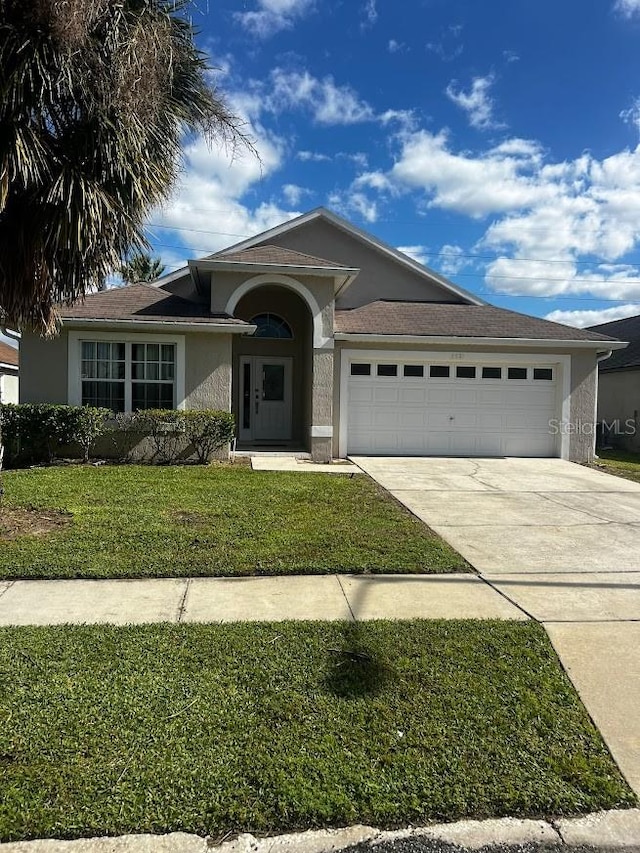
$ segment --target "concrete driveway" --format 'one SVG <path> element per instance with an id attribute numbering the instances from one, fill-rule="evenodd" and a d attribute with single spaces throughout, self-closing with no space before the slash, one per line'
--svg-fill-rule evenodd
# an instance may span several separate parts
<path id="1" fill-rule="evenodd" d="M 488 584 L 545 627 L 562 662 L 624 774 L 640 796 L 640 554 L 640 484 L 558 459 L 510 459 L 353 457 L 353 461 L 460 552 Z"/>

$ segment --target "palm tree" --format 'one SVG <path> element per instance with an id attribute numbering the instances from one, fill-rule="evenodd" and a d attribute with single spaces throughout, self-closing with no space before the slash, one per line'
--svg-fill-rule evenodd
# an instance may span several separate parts
<path id="1" fill-rule="evenodd" d="M 141 253 L 133 254 L 126 263 L 122 264 L 119 271 L 123 281 L 127 284 L 141 282 L 152 282 L 161 276 L 165 268 L 160 259 L 151 257 L 149 253 Z"/>
<path id="2" fill-rule="evenodd" d="M 205 55 L 195 47 L 193 30 L 185 15 L 185 0 L 0 0 L 0 324 L 32 329 L 44 334 L 56 332 L 56 302 L 69 302 L 99 288 L 107 275 L 133 253 L 148 249 L 142 226 L 150 211 L 168 195 L 179 169 L 184 133 L 204 133 L 211 142 L 252 147 L 239 122 L 207 80 L 208 67 Z"/>

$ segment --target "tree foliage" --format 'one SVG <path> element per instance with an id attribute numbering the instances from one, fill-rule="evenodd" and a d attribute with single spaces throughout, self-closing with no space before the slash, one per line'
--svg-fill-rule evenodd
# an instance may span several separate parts
<path id="1" fill-rule="evenodd" d="M 70 302 L 97 288 L 133 252 L 147 249 L 142 226 L 150 210 L 167 197 L 179 169 L 184 132 L 199 132 L 218 143 L 251 145 L 236 118 L 208 82 L 206 56 L 195 47 L 193 29 L 185 14 L 185 0 L 0 0 L 0 315 L 0 322 L 51 334 L 56 328 L 55 302 Z"/>
<path id="2" fill-rule="evenodd" d="M 127 284 L 139 282 L 150 282 L 154 281 L 161 276 L 165 268 L 159 258 L 153 258 L 149 253 L 139 252 L 131 256 L 120 268 L 120 274 L 124 282 Z"/>

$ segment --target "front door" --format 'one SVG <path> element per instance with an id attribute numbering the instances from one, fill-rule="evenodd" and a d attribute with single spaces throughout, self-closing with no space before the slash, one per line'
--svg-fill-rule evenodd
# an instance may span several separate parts
<path id="1" fill-rule="evenodd" d="M 287 441 L 291 439 L 292 431 L 291 381 L 292 361 L 291 357 L 276 357 L 249 356 L 240 358 L 240 390 L 241 416 L 240 439 L 258 442 L 270 442 Z"/>

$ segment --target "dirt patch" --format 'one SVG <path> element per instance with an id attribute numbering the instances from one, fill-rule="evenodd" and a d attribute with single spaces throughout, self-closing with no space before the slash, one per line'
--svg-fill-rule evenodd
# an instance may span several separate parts
<path id="1" fill-rule="evenodd" d="M 198 512 L 178 511 L 173 514 L 173 516 L 176 522 L 186 525 L 204 525 L 208 520 L 206 516 Z"/>
<path id="2" fill-rule="evenodd" d="M 57 532 L 68 526 L 71 522 L 71 514 L 53 510 L 42 510 L 31 508 L 24 508 L 4 507 L 0 506 L 0 540 L 6 541 L 16 539 L 22 536 L 45 536 L 50 533 Z"/>

